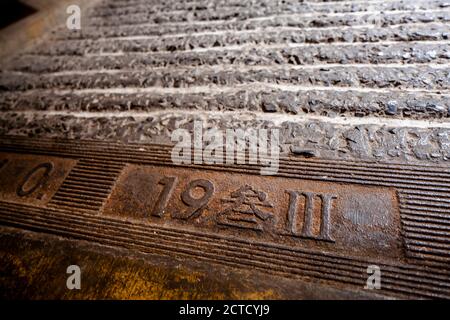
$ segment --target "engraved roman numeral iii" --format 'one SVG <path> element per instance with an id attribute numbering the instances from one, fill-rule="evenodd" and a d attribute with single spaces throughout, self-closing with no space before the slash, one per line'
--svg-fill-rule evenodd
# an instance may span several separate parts
<path id="1" fill-rule="evenodd" d="M 301 192 L 289 190 L 285 190 L 289 195 L 290 200 L 289 203 L 287 221 L 286 227 L 288 232 L 293 235 L 298 237 L 329 241 L 335 242 L 330 233 L 330 215 L 332 204 L 332 200 L 337 198 L 337 196 L 330 194 L 317 194 L 310 192 Z M 320 227 L 320 231 L 318 235 L 315 235 L 313 231 L 314 211 L 314 198 L 319 197 L 321 202 Z M 301 232 L 297 232 L 298 204 L 298 196 L 304 196 L 304 207 L 303 226 Z"/>

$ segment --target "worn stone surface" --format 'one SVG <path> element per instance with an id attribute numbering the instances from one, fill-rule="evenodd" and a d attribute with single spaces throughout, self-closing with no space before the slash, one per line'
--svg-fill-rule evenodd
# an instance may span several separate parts
<path id="1" fill-rule="evenodd" d="M 223 129 L 272 128 L 280 128 L 280 137 L 281 151 L 285 153 L 290 150 L 290 146 L 294 146 L 313 150 L 318 157 L 342 159 L 367 159 L 376 160 L 411 161 L 423 160 L 435 162 L 446 161 L 450 158 L 450 129 L 438 128 L 414 128 L 365 124 L 351 126 L 324 122 L 319 120 L 304 122 L 287 121 L 282 119 L 275 121 L 268 119 L 264 120 L 253 114 L 248 114 L 237 119 L 233 117 L 217 115 L 199 117 L 195 115 L 178 115 L 167 113 L 136 117 L 130 116 L 111 117 L 107 116 L 85 117 L 77 117 L 69 115 L 25 115 L 18 113 L 11 113 L 0 120 L 1 126 L 0 135 L 10 134 L 33 137 L 60 137 L 76 139 L 96 139 L 125 142 L 150 143 L 161 143 L 172 144 L 171 137 L 172 131 L 179 128 L 193 131 L 193 121 L 199 120 L 204 122 L 204 130 L 211 128 Z"/>

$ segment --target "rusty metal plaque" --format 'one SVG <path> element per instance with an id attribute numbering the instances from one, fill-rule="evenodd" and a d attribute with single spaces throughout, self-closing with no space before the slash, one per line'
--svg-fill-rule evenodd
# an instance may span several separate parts
<path id="1" fill-rule="evenodd" d="M 7 153 L 0 153 L 0 200 L 38 205 L 42 205 L 47 203 L 63 182 L 69 172 L 76 162 L 76 160 L 53 157 Z"/>
<path id="2" fill-rule="evenodd" d="M 202 230 L 230 236 L 267 241 L 288 245 L 292 247 L 304 247 L 374 257 L 381 254 L 385 256 L 396 257 L 402 256 L 400 237 L 400 216 L 398 208 L 398 201 L 394 188 L 367 187 L 355 184 L 330 183 L 292 178 L 266 177 L 244 174 L 229 174 L 221 172 L 154 166 L 143 166 L 129 165 L 123 172 L 103 211 L 104 215 L 127 217 L 139 222 Z"/>
<path id="3" fill-rule="evenodd" d="M 318 159 L 281 158 L 279 172 L 274 176 L 261 176 L 258 165 L 173 165 L 170 155 L 171 146 L 111 143 L 96 141 L 56 140 L 4 137 L 0 141 L 2 152 L 2 183 L 0 209 L 0 224 L 126 250 L 134 254 L 154 254 L 180 259 L 194 259 L 212 267 L 217 265 L 300 281 L 310 281 L 341 290 L 364 291 L 368 266 L 376 266 L 382 270 L 383 286 L 375 293 L 384 297 L 450 298 L 450 249 L 448 245 L 448 200 L 450 196 L 450 168 L 373 162 L 355 162 Z M 19 190 L 42 196 L 40 200 L 23 200 L 13 192 Z M 5 159 L 15 160 L 9 166 Z M 52 162 L 51 170 L 44 164 Z M 23 171 L 18 170 L 22 162 Z"/>

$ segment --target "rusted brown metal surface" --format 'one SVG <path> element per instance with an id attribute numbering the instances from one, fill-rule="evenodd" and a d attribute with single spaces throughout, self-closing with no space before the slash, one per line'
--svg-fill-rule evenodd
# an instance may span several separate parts
<path id="1" fill-rule="evenodd" d="M 231 239 L 238 237 L 250 240 L 265 241 L 286 246 L 294 250 L 298 248 L 333 251 L 340 254 L 347 254 L 350 250 L 357 256 L 376 257 L 381 255 L 395 257 L 400 256 L 400 216 L 394 188 L 367 187 L 356 184 L 345 184 L 280 177 L 266 177 L 248 174 L 219 172 L 211 170 L 176 168 L 167 163 L 166 167 L 132 165 L 125 167 L 115 188 L 102 211 L 103 215 L 130 218 L 146 223 L 207 231 L 211 233 L 227 235 Z"/>
<path id="2" fill-rule="evenodd" d="M 82 241 L 83 250 L 98 252 L 105 245 L 105 256 L 91 265 L 79 257 L 79 249 L 64 250 L 64 258 L 84 265 L 90 277 L 120 277 L 124 287 L 113 294 L 117 279 L 102 282 L 109 293 L 95 295 L 92 290 L 99 285 L 96 281 L 84 281 L 85 290 L 73 295 L 77 297 L 153 297 L 158 294 L 167 298 L 182 297 L 164 287 L 151 294 L 134 286 L 145 286 L 151 274 L 146 273 L 145 279 L 136 279 L 131 270 L 145 271 L 137 255 L 149 263 L 157 264 L 154 255 L 173 258 L 184 267 L 196 262 L 210 270 L 199 274 L 202 279 L 188 284 L 185 298 L 200 297 L 219 298 L 246 297 L 241 287 L 233 291 L 237 281 L 226 277 L 227 272 L 252 274 L 255 279 L 247 293 L 256 298 L 300 298 L 311 297 L 308 289 L 288 293 L 290 286 L 278 283 L 278 278 L 291 279 L 304 288 L 318 284 L 314 298 L 365 298 L 372 297 L 449 298 L 449 276 L 447 251 L 441 250 L 439 238 L 428 235 L 431 227 L 446 228 L 429 208 L 444 201 L 450 173 L 448 168 L 434 166 L 422 167 L 402 164 L 364 163 L 288 158 L 281 159 L 279 174 L 269 177 L 259 176 L 259 166 L 247 165 L 218 167 L 194 165 L 175 166 L 170 159 L 171 146 L 109 144 L 68 140 L 51 141 L 23 138 L 5 137 L 0 140 L 2 152 L 1 178 L 10 180 L 11 188 L 3 188 L 0 206 L 0 220 L 3 225 Z M 32 244 L 30 250 L 9 248 L 9 240 L 1 245 L 8 261 L 6 275 L 35 270 L 31 256 L 44 261 L 40 272 L 57 273 L 62 266 L 45 262 L 53 253 Z M 367 266 L 378 265 L 382 272 L 382 287 L 378 290 L 366 291 Z M 111 247 L 120 248 L 129 254 L 124 266 L 128 271 L 111 266 L 105 271 L 103 260 L 116 259 Z M 160 277 L 182 276 L 170 267 L 163 266 Z M 12 290 L 13 279 L 7 276 L 2 283 L 2 290 Z M 29 283 L 34 285 L 43 284 L 48 278 L 41 273 Z M 33 233 L 28 236 L 47 245 L 59 247 Z M 59 288 L 53 296 L 72 297 Z M 5 232 L 5 240 L 18 236 L 15 232 Z M 274 285 L 261 290 L 260 283 Z M 224 291 L 216 292 L 220 282 Z M 422 246 L 425 238 L 429 246 Z"/>
<path id="3" fill-rule="evenodd" d="M 48 202 L 63 182 L 69 172 L 76 163 L 76 160 L 33 155 L 8 154 L 0 153 L 0 199 L 3 201 L 22 202 L 25 197 L 28 203 L 35 205 L 44 204 Z M 34 195 L 31 197 L 27 196 Z"/>
<path id="4" fill-rule="evenodd" d="M 229 268 L 219 263 L 211 264 L 199 259 L 191 259 L 184 257 L 165 254 L 142 254 L 135 250 L 132 251 L 115 246 L 105 246 L 90 242 L 76 240 L 2 226 L 0 230 L 0 255 L 2 263 L 0 267 L 2 278 L 0 295 L 2 299 L 139 299 L 165 300 L 196 299 L 208 300 L 213 299 L 368 299 L 381 299 L 381 296 L 368 292 L 361 292 L 345 288 L 331 287 L 322 283 L 306 281 L 268 274 L 249 268 Z M 82 273 L 82 290 L 68 290 L 66 285 L 67 277 L 66 267 L 75 263 L 80 266 Z"/>

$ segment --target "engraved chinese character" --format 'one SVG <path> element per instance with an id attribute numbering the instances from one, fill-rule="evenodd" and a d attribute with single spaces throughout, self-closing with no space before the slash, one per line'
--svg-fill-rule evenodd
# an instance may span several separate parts
<path id="1" fill-rule="evenodd" d="M 218 224 L 231 226 L 248 229 L 258 230 L 262 230 L 262 223 L 267 220 L 273 217 L 273 213 L 266 211 L 269 208 L 273 208 L 273 204 L 267 201 L 267 194 L 261 191 L 254 190 L 251 186 L 246 185 L 231 193 L 230 198 L 220 199 L 224 202 L 232 203 L 228 208 L 218 214 Z"/>

